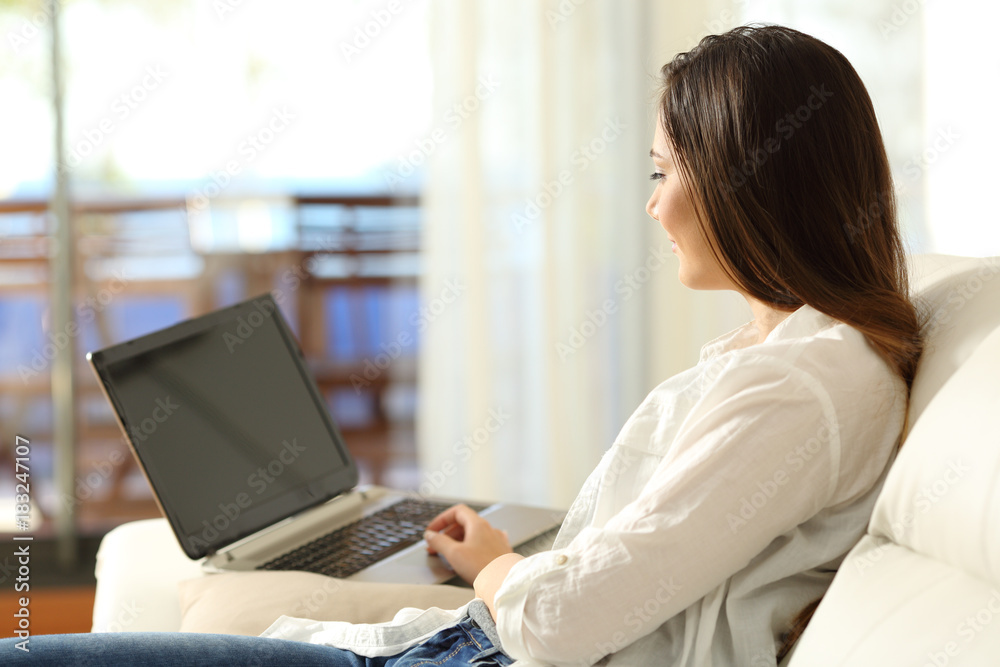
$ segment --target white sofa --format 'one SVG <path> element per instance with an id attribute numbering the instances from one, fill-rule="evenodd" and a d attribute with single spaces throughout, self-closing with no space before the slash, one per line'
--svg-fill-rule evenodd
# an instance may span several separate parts
<path id="1" fill-rule="evenodd" d="M 830 588 L 792 655 L 791 667 L 978 666 L 1000 666 L 1000 257 L 985 259 L 925 256 L 914 259 L 913 290 L 928 316 L 926 348 L 913 387 L 910 408 L 911 427 L 876 504 L 867 534 L 844 560 Z"/>
<path id="2" fill-rule="evenodd" d="M 879 498 L 868 534 L 846 558 L 829 591 L 787 663 L 794 667 L 847 666 L 1000 665 L 1000 279 L 1000 258 L 980 259 L 928 255 L 914 258 L 912 272 L 915 297 L 928 318 L 927 345 L 913 388 L 909 434 Z M 179 581 L 202 576 L 199 566 L 183 554 L 162 518 L 121 525 L 106 536 L 98 554 L 93 631 L 167 631 L 183 629 Z"/>

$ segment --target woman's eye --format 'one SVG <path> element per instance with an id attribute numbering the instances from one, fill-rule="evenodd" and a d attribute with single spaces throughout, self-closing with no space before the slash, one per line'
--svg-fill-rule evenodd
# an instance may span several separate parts
<path id="1" fill-rule="evenodd" d="M 655 172 L 651 174 L 650 173 L 649 178 L 650 180 L 657 181 L 662 180 L 665 176 L 665 174 L 659 172 Z"/>

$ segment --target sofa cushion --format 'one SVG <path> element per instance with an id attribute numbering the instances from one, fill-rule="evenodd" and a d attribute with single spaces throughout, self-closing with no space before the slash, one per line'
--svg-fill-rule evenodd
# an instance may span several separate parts
<path id="1" fill-rule="evenodd" d="M 970 666 L 983 667 L 995 665 L 1000 654 L 1000 587 L 991 585 L 958 569 L 880 538 L 865 536 L 845 559 L 834 581 L 792 656 L 789 667 L 821 667 Z"/>
<path id="2" fill-rule="evenodd" d="M 914 425 L 935 394 L 945 382 L 972 353 L 987 335 L 1000 324 L 1000 257 L 974 258 L 939 255 L 916 255 L 909 260 L 913 298 L 925 322 L 923 330 L 925 347 L 912 388 L 910 400 L 910 427 Z"/>
<path id="3" fill-rule="evenodd" d="M 221 574 L 205 574 L 199 561 L 190 560 L 182 551 L 166 520 L 159 518 L 126 523 L 110 531 L 101 542 L 95 570 L 97 585 L 92 632 L 190 631 L 256 635 L 260 633 L 281 614 L 305 616 L 321 620 L 346 620 L 360 622 L 388 621 L 401 607 L 458 607 L 472 599 L 472 588 L 449 586 L 409 586 L 366 584 L 362 593 L 356 584 L 306 572 L 256 572 Z"/>
<path id="4" fill-rule="evenodd" d="M 1000 427 L 1000 327 L 980 345 L 964 365 L 952 375 L 925 410 L 902 447 L 874 509 L 869 534 L 887 539 L 1000 586 L 1000 442 L 997 437 Z"/>
<path id="5" fill-rule="evenodd" d="M 282 614 L 323 621 L 338 620 L 359 623 L 374 623 L 391 620 L 399 610 L 405 607 L 427 608 L 431 607 L 454 608 L 462 606 L 474 597 L 473 589 L 466 587 L 439 585 L 356 583 L 307 572 L 278 571 L 211 574 L 181 582 L 179 586 L 181 617 L 180 631 L 245 635 L 259 635 Z"/>
<path id="6" fill-rule="evenodd" d="M 97 555 L 95 573 L 97 581 L 92 632 L 176 631 L 180 625 L 181 615 L 177 592 L 177 582 L 202 574 L 200 562 L 190 560 L 182 551 L 166 520 L 159 518 L 128 522 L 113 529 L 103 538 Z"/>

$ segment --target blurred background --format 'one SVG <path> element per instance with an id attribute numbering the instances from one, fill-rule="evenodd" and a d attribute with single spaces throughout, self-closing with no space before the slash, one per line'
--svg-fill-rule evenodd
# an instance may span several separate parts
<path id="1" fill-rule="evenodd" d="M 904 233 L 911 252 L 1000 255 L 1000 219 L 992 202 L 1000 137 L 994 126 L 998 54 L 988 47 L 986 28 L 1000 18 L 1000 8 L 978 0 L 709 0 L 475 0 L 148 0 L 138 3 L 121 0 L 0 0 L 0 385 L 0 532 L 15 532 L 15 436 L 30 440 L 31 524 L 39 555 L 34 571 L 42 584 L 81 584 L 80 609 L 88 607 L 95 547 L 107 529 L 160 513 L 84 358 L 87 353 L 267 291 L 276 292 L 366 482 L 449 495 L 566 507 L 633 409 L 656 383 L 694 363 L 702 343 L 752 318 L 737 294 L 690 293 L 677 283 L 673 257 L 659 227 L 644 214 L 658 69 L 704 36 L 751 21 L 783 23 L 815 35 L 844 52 L 869 87 L 892 162 Z M 12 590 L 11 540 L 0 552 L 2 596 Z"/>

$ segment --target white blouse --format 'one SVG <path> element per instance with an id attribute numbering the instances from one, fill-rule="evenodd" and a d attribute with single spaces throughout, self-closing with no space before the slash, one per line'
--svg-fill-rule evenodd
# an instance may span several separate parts
<path id="1" fill-rule="evenodd" d="M 704 345 L 698 365 L 663 382 L 638 407 L 575 499 L 552 549 L 515 563 L 496 595 L 497 625 L 504 651 L 522 664 L 587 665 L 774 666 L 779 635 L 804 606 L 824 593 L 844 555 L 862 536 L 903 427 L 906 387 L 858 331 L 805 305 L 780 322 L 760 345 L 752 322 Z M 391 655 L 458 617 L 437 609 L 422 614 L 409 610 L 390 623 L 371 626 L 313 622 L 282 617 L 264 635 L 338 645 L 368 655 Z"/>

